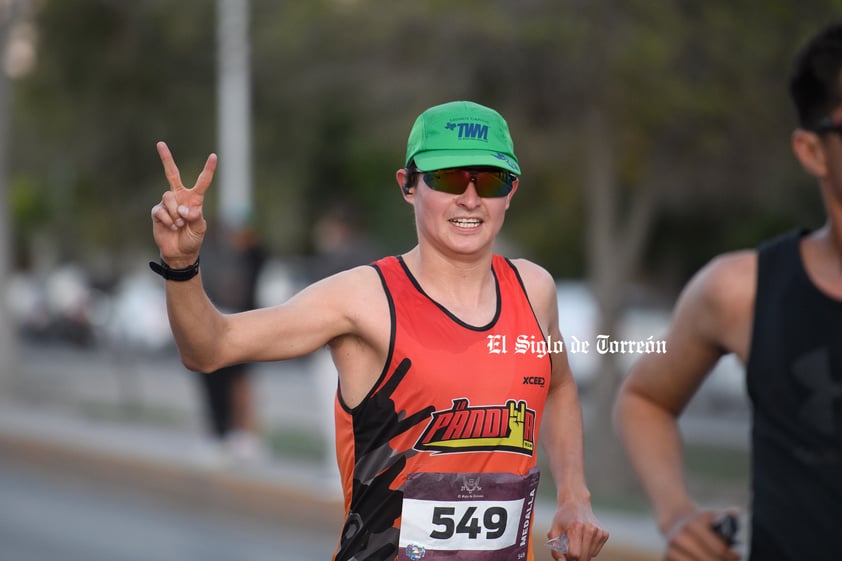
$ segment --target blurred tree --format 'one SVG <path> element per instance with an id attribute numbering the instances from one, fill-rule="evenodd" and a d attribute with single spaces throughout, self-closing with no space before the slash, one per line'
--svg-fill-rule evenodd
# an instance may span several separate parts
<path id="1" fill-rule="evenodd" d="M 541 262 L 556 276 L 587 277 L 602 307 L 601 331 L 616 335 L 616 323 L 643 285 L 659 288 L 668 303 L 690 274 L 717 252 L 753 244 L 769 233 L 798 222 L 809 225 L 820 216 L 820 201 L 802 193 L 811 186 L 789 153 L 788 136 L 794 122 L 786 94 L 786 75 L 796 44 L 842 8 L 841 0 L 768 0 L 761 10 L 750 0 L 723 3 L 565 0 L 417 0 L 315 0 L 308 2 L 251 1 L 256 218 L 273 253 L 297 253 L 306 250 L 311 224 L 322 203 L 340 193 L 369 212 L 362 219 L 390 252 L 404 251 L 412 242 L 411 209 L 400 200 L 393 177 L 404 158 L 404 142 L 413 118 L 425 107 L 455 98 L 473 99 L 496 108 L 509 119 L 524 173 L 505 231 L 516 252 Z M 121 256 L 152 250 L 147 213 L 164 185 L 153 143 L 168 140 L 185 177 L 193 177 L 214 146 L 214 11 L 208 2 L 85 0 L 41 0 L 38 16 L 39 61 L 33 72 L 16 83 L 15 131 L 10 173 L 16 194 L 15 231 L 49 236 L 65 256 L 86 258 L 100 252 L 119 264 Z M 609 362 L 604 370 L 595 420 L 607 431 L 607 408 L 620 374 Z M 608 458 L 593 463 L 614 467 Z"/>
<path id="2" fill-rule="evenodd" d="M 21 54 L 14 51 L 13 34 L 23 20 L 25 2 L 21 0 L 11 0 L 0 3 L 0 358 L 0 395 L 7 395 L 12 388 L 19 363 L 16 330 L 9 308 L 8 294 L 9 278 L 12 271 L 12 235 L 8 173 L 9 167 L 11 108 L 11 92 L 10 81 L 18 61 L 13 58 Z"/>
<path id="3" fill-rule="evenodd" d="M 715 5 L 677 2 L 655 5 L 646 1 L 581 3 L 578 12 L 584 27 L 582 66 L 576 69 L 587 95 L 577 101 L 581 112 L 575 126 L 582 134 L 583 183 L 588 216 L 586 254 L 588 277 L 599 304 L 598 332 L 617 337 L 620 318 L 635 296 L 631 288 L 640 278 L 648 245 L 658 224 L 657 219 L 678 209 L 699 216 L 721 215 L 743 224 L 752 224 L 753 236 L 741 239 L 731 236 L 715 251 L 703 256 L 705 260 L 732 244 L 759 241 L 758 230 L 770 223 L 769 213 L 781 213 L 783 208 L 765 203 L 769 198 L 792 199 L 782 178 L 791 179 L 797 166 L 789 154 L 788 137 L 794 123 L 786 101 L 786 80 L 791 57 L 802 36 L 792 33 L 791 21 L 805 22 L 801 7 L 788 2 L 773 2 L 760 18 L 748 1 Z M 601 355 L 602 365 L 590 427 L 600 437 L 593 440 L 590 469 L 602 490 L 620 490 L 628 483 L 620 477 L 623 455 L 611 435 L 608 412 L 622 374 L 616 355 Z M 666 239 L 676 244 L 677 251 L 693 254 L 694 236 L 711 237 L 710 231 Z M 700 263 L 676 260 L 675 266 L 689 268 L 680 275 L 680 284 Z M 800 29 L 813 29 L 824 22 L 820 18 Z"/>
<path id="4" fill-rule="evenodd" d="M 371 212 L 376 232 L 400 249 L 414 237 L 404 228 L 409 211 L 394 194 L 393 171 L 402 162 L 402 143 L 414 115 L 426 106 L 453 98 L 472 98 L 499 108 L 510 120 L 526 170 L 507 233 L 558 276 L 582 275 L 588 255 L 583 233 L 591 219 L 586 211 L 587 180 L 586 149 L 601 118 L 614 163 L 620 210 L 651 189 L 660 212 L 650 214 L 657 230 L 681 235 L 656 236 L 657 254 L 643 251 L 652 269 L 677 284 L 708 252 L 712 240 L 734 235 L 751 240 L 751 221 L 733 219 L 750 207 L 765 229 L 793 210 L 790 203 L 804 200 L 784 188 L 797 173 L 786 153 L 785 132 L 790 123 L 781 81 L 787 58 L 801 34 L 832 11 L 837 2 L 814 0 L 799 4 L 778 0 L 760 15 L 746 1 L 711 7 L 678 1 L 666 4 L 528 0 L 393 3 L 383 0 L 288 2 L 252 2 L 256 181 L 258 218 L 272 223 L 270 242 L 281 251 L 299 250 L 322 192 L 353 193 Z M 14 151 L 13 183 L 31 185 L 43 192 L 48 219 L 42 223 L 71 255 L 81 253 L 74 245 L 120 253 L 127 247 L 148 247 L 143 231 L 146 207 L 161 187 L 153 141 L 167 138 L 187 176 L 214 147 L 214 11 L 208 3 L 183 2 L 176 8 L 164 0 L 125 3 L 108 0 L 41 1 L 38 22 L 41 56 L 34 72 L 18 84 L 17 136 Z M 703 223 L 713 213 L 717 230 L 701 236 L 681 225 Z M 613 235 L 624 240 L 649 237 L 620 230 Z M 795 208 L 804 216 L 812 209 L 801 201 Z M 116 237 L 114 224 L 126 225 Z"/>
<path id="5" fill-rule="evenodd" d="M 33 72 L 17 84 L 16 135 L 13 176 L 16 183 L 36 185 L 45 201 L 39 224 L 28 229 L 48 238 L 56 247 L 57 259 L 87 259 L 99 254 L 119 268 L 136 251 L 149 245 L 142 233 L 148 230 L 150 202 L 159 196 L 164 183 L 153 143 L 163 137 L 169 141 L 187 176 L 197 172 L 207 153 L 213 150 L 214 32 L 212 13 L 204 3 L 186 2 L 175 11 L 169 1 L 155 0 L 128 3 L 105 0 L 41 1 L 37 19 L 40 57 Z"/>

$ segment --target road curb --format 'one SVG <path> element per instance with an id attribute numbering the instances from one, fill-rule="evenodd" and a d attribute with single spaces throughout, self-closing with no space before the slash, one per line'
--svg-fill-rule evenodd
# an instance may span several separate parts
<path id="1" fill-rule="evenodd" d="M 104 427 L 90 422 L 23 411 L 11 411 L 0 408 L 0 455 L 23 465 L 59 471 L 63 474 L 109 485 L 124 487 L 180 504 L 256 518 L 274 524 L 304 528 L 316 526 L 335 529 L 338 537 L 342 525 L 343 507 L 341 500 L 325 496 L 317 465 L 276 458 L 250 466 L 207 466 L 195 461 L 189 450 L 192 439 L 176 434 L 158 434 L 155 430 L 132 427 Z M 645 520 L 633 524 L 609 514 L 596 513 L 613 535 L 598 559 L 605 561 L 655 561 L 660 558 L 659 543 L 652 539 Z M 544 532 L 553 514 L 551 504 L 536 507 L 536 528 L 534 535 L 537 561 L 550 561 L 549 552 L 544 553 Z M 149 439 L 155 439 L 165 452 L 151 450 Z M 141 442 L 135 450 L 128 442 Z"/>

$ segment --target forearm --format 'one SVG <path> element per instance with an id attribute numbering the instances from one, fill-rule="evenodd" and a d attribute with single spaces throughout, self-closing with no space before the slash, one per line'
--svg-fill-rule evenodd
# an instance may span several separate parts
<path id="1" fill-rule="evenodd" d="M 656 406 L 639 395 L 621 392 L 615 413 L 615 425 L 634 468 L 653 506 L 661 532 L 666 534 L 675 523 L 689 514 L 695 508 L 686 486 L 684 476 L 682 445 L 676 417 L 673 413 Z"/>
<path id="2" fill-rule="evenodd" d="M 211 372 L 222 366 L 218 353 L 225 329 L 224 317 L 211 302 L 204 291 L 200 274 L 185 282 L 166 281 L 166 297 L 168 317 L 175 341 L 183 363 L 187 369 L 204 372 Z"/>
<path id="3" fill-rule="evenodd" d="M 590 502 L 590 495 L 585 481 L 583 451 L 583 426 L 581 410 L 577 389 L 571 380 L 550 389 L 544 415 L 542 440 L 552 477 L 556 485 L 558 504 L 560 505 L 566 502 Z"/>
<path id="4" fill-rule="evenodd" d="M 557 508 L 547 533 L 547 537 L 566 536 L 568 543 L 567 558 L 554 553 L 552 558 L 589 559 L 598 555 L 610 535 L 593 513 L 590 494 L 585 481 L 583 454 L 583 423 L 576 385 L 568 372 L 566 376 L 562 374 L 563 381 L 552 385 L 547 402 L 543 439 L 552 475 L 557 488 Z"/>

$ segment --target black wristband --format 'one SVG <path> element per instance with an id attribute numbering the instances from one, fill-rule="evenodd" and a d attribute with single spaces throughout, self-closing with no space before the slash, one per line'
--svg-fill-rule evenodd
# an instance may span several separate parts
<path id="1" fill-rule="evenodd" d="M 153 262 L 149 262 L 150 269 L 167 280 L 178 281 L 186 281 L 191 279 L 197 275 L 199 271 L 199 260 L 198 256 L 196 262 L 192 265 L 188 267 L 180 269 L 172 269 L 162 259 L 159 263 Z"/>

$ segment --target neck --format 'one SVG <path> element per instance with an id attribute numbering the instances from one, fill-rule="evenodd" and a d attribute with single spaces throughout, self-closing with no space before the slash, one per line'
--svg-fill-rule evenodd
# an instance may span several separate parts
<path id="1" fill-rule="evenodd" d="M 825 226 L 822 230 L 826 230 L 828 249 L 836 256 L 838 260 L 842 261 L 842 209 L 840 209 L 836 216 L 829 216 L 828 220 Z"/>
<path id="2" fill-rule="evenodd" d="M 842 299 L 842 224 L 829 220 L 827 224 L 812 234 L 802 242 L 802 257 L 806 271 L 814 283 L 819 289 L 835 299 Z"/>
<path id="3" fill-rule="evenodd" d="M 838 262 L 842 262 L 842 200 L 839 195 L 840 190 L 830 183 L 821 183 L 821 189 L 822 197 L 827 214 L 827 222 L 821 229 L 816 232 L 816 238 L 820 239 L 825 246 L 829 256 L 833 254 Z"/>
<path id="4" fill-rule="evenodd" d="M 838 285 L 842 285 L 842 223 L 838 222 L 829 221 L 823 230 L 826 230 L 825 243 L 825 248 L 826 256 L 834 283 Z"/>
<path id="5" fill-rule="evenodd" d="M 431 280 L 440 279 L 447 281 L 458 281 L 462 283 L 468 283 L 472 280 L 483 280 L 490 275 L 493 252 L 484 252 L 480 255 L 475 254 L 465 255 L 458 254 L 450 255 L 445 255 L 432 248 L 418 245 L 402 256 L 415 275 L 427 278 Z"/>
<path id="6" fill-rule="evenodd" d="M 496 301 L 493 275 L 491 271 L 492 253 L 464 258 L 445 256 L 421 246 L 417 246 L 403 255 L 404 262 L 427 294 L 437 301 L 449 307 L 478 307 L 490 296 Z"/>

